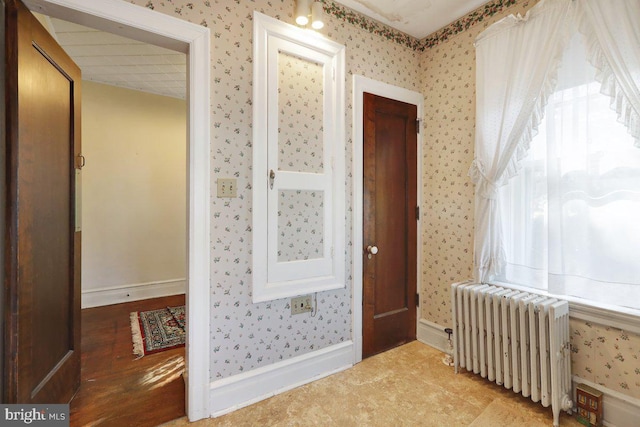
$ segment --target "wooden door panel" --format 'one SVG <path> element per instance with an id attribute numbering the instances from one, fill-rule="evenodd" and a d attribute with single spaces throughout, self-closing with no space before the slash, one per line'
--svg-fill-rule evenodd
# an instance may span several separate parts
<path id="1" fill-rule="evenodd" d="M 373 341 L 374 347 L 376 350 L 373 354 L 393 348 L 413 339 L 407 339 L 407 334 L 408 310 L 404 308 L 403 313 L 394 315 L 385 316 L 375 321 L 375 337 Z"/>
<path id="2" fill-rule="evenodd" d="M 365 250 L 363 254 L 363 358 L 416 339 L 416 255 L 417 229 L 415 213 L 417 184 L 416 106 L 364 93 L 364 238 L 365 248 L 370 245 L 378 247 L 378 253 L 369 257 Z"/>
<path id="3" fill-rule="evenodd" d="M 376 159 L 375 178 L 375 243 L 379 250 L 378 254 L 372 258 L 376 272 L 375 289 L 375 303 L 374 316 L 381 316 L 400 309 L 406 309 L 407 298 L 405 285 L 407 271 L 406 224 L 405 165 L 406 149 L 405 144 L 389 144 L 398 135 L 403 135 L 407 117 L 393 115 L 385 111 L 376 111 L 376 122 L 374 147 Z"/>
<path id="4" fill-rule="evenodd" d="M 70 199 L 71 195 L 70 171 L 72 167 L 72 154 L 69 149 L 71 134 L 70 126 L 71 82 L 33 46 L 33 62 L 29 70 L 22 73 L 19 84 L 28 86 L 30 94 L 22 93 L 20 99 L 20 134 L 24 142 L 19 149 L 18 185 L 20 217 L 18 227 L 18 259 L 24 261 L 19 264 L 18 281 L 30 284 L 31 289 L 23 293 L 23 297 L 32 303 L 22 309 L 30 312 L 29 320 L 33 328 L 31 335 L 24 343 L 36 355 L 31 366 L 31 393 L 39 386 L 67 353 L 73 350 L 71 332 L 68 327 L 71 316 L 71 295 L 72 240 Z M 36 96 L 43 93 L 47 96 Z"/>
<path id="5" fill-rule="evenodd" d="M 11 227 L 5 239 L 9 254 L 8 273 L 5 279 L 11 306 L 4 325 L 11 338 L 5 352 L 5 369 L 9 374 L 5 383 L 5 401 L 14 403 L 67 403 L 76 391 L 80 380 L 80 232 L 75 232 L 75 160 L 80 151 L 80 71 L 21 2 L 13 0 L 7 2 L 10 55 L 14 57 L 17 67 L 7 71 L 17 83 L 10 96 L 13 100 L 8 106 L 10 116 L 7 141 L 12 161 L 11 165 L 8 203 L 10 207 Z"/>
<path id="6" fill-rule="evenodd" d="M 0 56 L 3 60 L 0 63 L 0 99 L 5 100 L 0 105 L 0 120 L 5 120 L 7 99 L 5 97 L 5 83 L 8 83 L 6 79 L 5 66 L 6 60 L 5 41 L 5 4 L 4 0 L 0 0 Z M 7 192 L 6 185 L 0 185 L 0 237 L 6 236 L 6 208 L 5 204 Z M 5 171 L 4 167 L 7 166 L 6 123 L 0 122 L 4 124 L 0 128 L 0 160 L 1 170 Z M 5 299 L 5 293 L 3 289 L 0 293 L 0 331 L 4 331 Z M 0 277 L 5 278 L 5 247 L 4 242 L 0 241 Z M 5 366 L 3 362 L 0 366 L 0 402 L 4 402 Z M 5 342 L 6 338 L 0 340 L 0 354 L 4 355 Z"/>

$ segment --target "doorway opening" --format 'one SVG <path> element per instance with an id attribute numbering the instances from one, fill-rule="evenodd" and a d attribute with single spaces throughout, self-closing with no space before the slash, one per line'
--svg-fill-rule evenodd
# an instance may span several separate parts
<path id="1" fill-rule="evenodd" d="M 188 95 L 187 214 L 186 322 L 187 326 L 186 349 L 186 413 L 191 421 L 209 417 L 209 390 L 210 376 L 209 372 L 210 242 L 210 169 L 209 165 L 210 147 L 210 33 L 209 29 L 138 6 L 117 0 L 87 3 L 79 0 L 28 0 L 24 3 L 34 12 L 106 31 L 148 43 L 187 53 Z"/>

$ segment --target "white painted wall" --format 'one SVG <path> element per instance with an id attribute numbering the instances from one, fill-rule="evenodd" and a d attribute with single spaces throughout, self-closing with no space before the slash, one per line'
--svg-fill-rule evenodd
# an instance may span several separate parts
<path id="1" fill-rule="evenodd" d="M 82 279 L 83 307 L 95 306 L 184 292 L 186 251 L 186 101 L 85 81 L 82 85 L 82 151 L 87 163 L 82 172 Z"/>

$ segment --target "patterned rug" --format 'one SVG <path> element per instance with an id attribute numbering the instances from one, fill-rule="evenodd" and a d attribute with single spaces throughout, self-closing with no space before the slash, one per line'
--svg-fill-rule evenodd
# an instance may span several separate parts
<path id="1" fill-rule="evenodd" d="M 148 311 L 130 313 L 131 327 L 133 343 L 133 352 L 139 358 L 151 354 L 174 348 L 185 346 L 185 306 L 184 306 L 170 307 Z"/>

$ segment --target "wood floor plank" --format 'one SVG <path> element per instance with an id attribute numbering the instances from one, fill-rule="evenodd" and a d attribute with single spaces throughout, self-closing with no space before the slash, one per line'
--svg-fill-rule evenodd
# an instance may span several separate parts
<path id="1" fill-rule="evenodd" d="M 184 304 L 184 295 L 173 296 L 94 308 L 82 310 L 81 388 L 70 404 L 70 425 L 74 427 L 87 426 L 152 427 L 185 415 L 185 393 L 182 375 L 184 368 L 184 348 L 174 349 L 150 355 L 137 359 L 133 354 L 129 315 L 132 311 L 143 311 Z"/>

